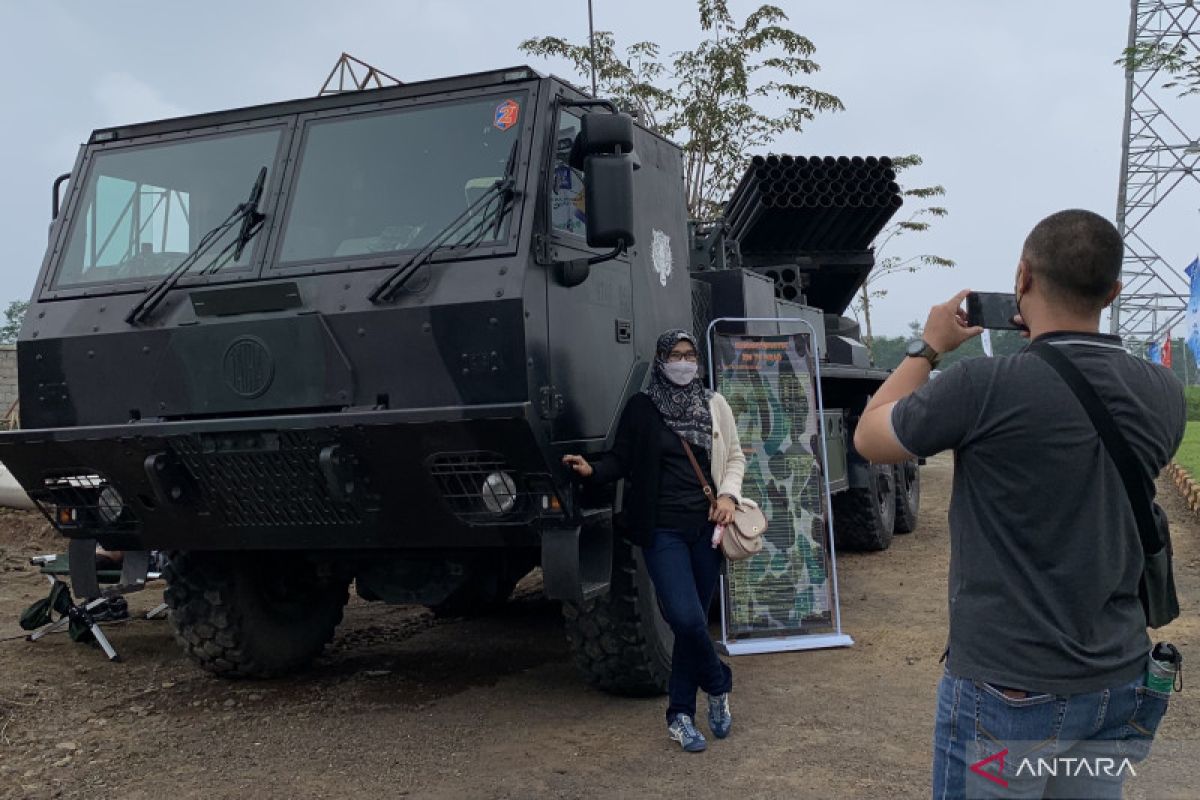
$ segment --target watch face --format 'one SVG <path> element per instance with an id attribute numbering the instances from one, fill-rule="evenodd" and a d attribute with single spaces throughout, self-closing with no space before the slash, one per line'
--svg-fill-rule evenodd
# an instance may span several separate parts
<path id="1" fill-rule="evenodd" d="M 906 351 L 909 356 L 921 356 L 926 346 L 924 341 L 920 339 L 916 339 L 911 341 L 907 344 Z"/>

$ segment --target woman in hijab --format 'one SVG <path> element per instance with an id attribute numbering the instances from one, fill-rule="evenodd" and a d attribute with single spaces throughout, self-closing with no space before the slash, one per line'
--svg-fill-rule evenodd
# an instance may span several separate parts
<path id="1" fill-rule="evenodd" d="M 730 522 L 740 495 L 745 463 L 731 409 L 722 395 L 706 389 L 700 379 L 696 340 L 684 330 L 670 330 L 659 338 L 649 387 L 629 399 L 619 422 L 612 450 L 592 456 L 566 455 L 562 461 L 586 481 L 602 483 L 622 478 L 629 480 L 625 509 L 629 538 L 640 547 L 665 618 L 675 635 L 667 713 L 668 735 L 690 753 L 704 750 L 708 744 L 695 725 L 697 689 L 708 694 L 708 727 L 717 738 L 728 736 L 732 724 L 728 698 L 732 685 L 731 669 L 719 659 L 708 631 L 708 610 L 723 558 L 720 541 L 724 525 Z M 688 448 L 705 471 L 718 501 L 711 506 L 688 454 Z"/>

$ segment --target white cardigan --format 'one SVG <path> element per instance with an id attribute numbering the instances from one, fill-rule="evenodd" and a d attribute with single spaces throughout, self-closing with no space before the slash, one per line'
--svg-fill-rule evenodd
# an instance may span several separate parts
<path id="1" fill-rule="evenodd" d="M 713 443 L 711 453 L 711 477 L 718 496 L 724 494 L 731 495 L 740 505 L 744 500 L 741 495 L 746 462 L 739 438 L 735 419 L 731 407 L 722 395 L 714 392 L 710 402 L 710 409 L 713 422 Z"/>

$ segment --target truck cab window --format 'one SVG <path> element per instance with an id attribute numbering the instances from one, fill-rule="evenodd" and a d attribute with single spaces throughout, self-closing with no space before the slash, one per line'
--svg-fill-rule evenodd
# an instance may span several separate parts
<path id="1" fill-rule="evenodd" d="M 161 145 L 127 147 L 99 152 L 90 167 L 81 200 L 73 213 L 66 251 L 58 267 L 54 286 L 61 287 L 160 277 L 175 268 L 199 242 L 199 238 L 220 222 L 246 197 L 260 168 L 272 166 L 281 135 L 277 129 L 246 134 L 192 139 Z M 248 265 L 253 249 L 247 247 L 236 264 L 223 265 L 224 269 Z M 213 259 L 221 249 L 219 244 L 210 254 Z"/>
<path id="2" fill-rule="evenodd" d="M 422 248 L 465 211 L 471 203 L 504 177 L 513 147 L 523 128 L 525 93 L 479 99 L 451 101 L 308 122 L 280 254 L 281 265 L 378 256 Z M 495 220 L 470 220 L 448 243 L 507 241 L 511 213 L 497 224 Z"/>
<path id="3" fill-rule="evenodd" d="M 572 168 L 569 163 L 570 152 L 581 127 L 580 116 L 563 111 L 559 117 L 556 134 L 554 159 L 550 193 L 552 227 L 557 231 L 581 236 L 586 236 L 586 217 L 583 172 Z"/>

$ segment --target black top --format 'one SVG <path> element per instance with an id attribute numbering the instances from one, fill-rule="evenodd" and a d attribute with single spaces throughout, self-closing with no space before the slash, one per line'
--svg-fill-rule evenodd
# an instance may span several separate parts
<path id="1" fill-rule="evenodd" d="M 698 477 L 684 449 L 680 436 L 663 424 L 660 436 L 661 466 L 656 527 L 664 528 L 691 529 L 706 524 L 710 505 Z M 702 468 L 710 462 L 709 452 L 702 447 L 691 445 L 692 451 Z"/>
<path id="2" fill-rule="evenodd" d="M 659 521 L 660 492 L 663 485 L 665 432 L 678 441 L 678 437 L 667 428 L 653 402 L 646 394 L 638 392 L 627 401 L 618 424 L 612 449 L 606 452 L 589 456 L 594 472 L 589 481 L 605 483 L 624 478 L 630 482 L 624 495 L 623 521 L 626 537 L 635 545 L 646 546 L 652 542 L 654 527 L 662 527 Z M 680 444 L 678 450 L 679 457 L 694 483 L 693 487 L 701 502 L 707 503 Z M 693 448 L 702 468 L 709 463 L 710 454 Z M 677 496 L 682 499 L 682 484 L 676 484 Z M 700 519 L 706 519 L 707 512 Z"/>
<path id="3" fill-rule="evenodd" d="M 955 365 L 896 405 L 891 418 L 898 441 L 914 455 L 928 456 L 948 448 L 956 453 L 950 514 L 949 671 L 956 676 L 1037 692 L 1068 694 L 1094 692 L 1132 680 L 1144 670 L 1150 644 L 1137 591 L 1144 558 L 1135 518 L 1121 478 L 1083 407 L 1060 376 L 1041 358 L 1027 350 L 1009 357 L 970 359 Z M 1117 338 L 1093 333 L 1054 333 L 1037 338 L 1058 348 L 1087 378 L 1134 451 L 1144 480 L 1150 485 L 1178 447 L 1184 431 L 1186 406 L 1181 385 L 1170 371 L 1128 355 Z"/>

